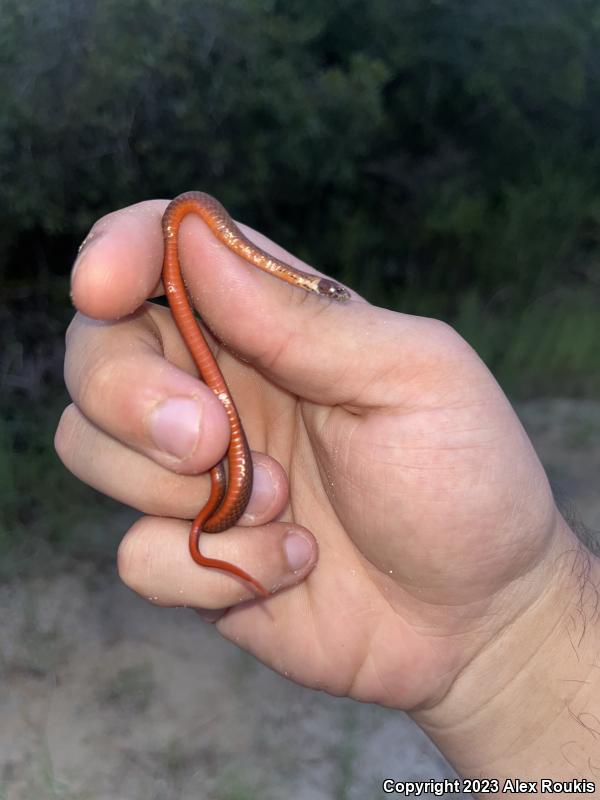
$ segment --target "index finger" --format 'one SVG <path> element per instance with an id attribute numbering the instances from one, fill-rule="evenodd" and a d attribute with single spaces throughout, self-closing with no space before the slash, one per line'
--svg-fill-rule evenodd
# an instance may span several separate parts
<path id="1" fill-rule="evenodd" d="M 118 319 L 131 313 L 141 306 L 147 298 L 161 294 L 161 273 L 163 248 L 161 222 L 168 200 L 150 200 L 110 213 L 96 222 L 82 244 L 71 275 L 71 296 L 76 307 L 88 317 L 105 320 Z"/>

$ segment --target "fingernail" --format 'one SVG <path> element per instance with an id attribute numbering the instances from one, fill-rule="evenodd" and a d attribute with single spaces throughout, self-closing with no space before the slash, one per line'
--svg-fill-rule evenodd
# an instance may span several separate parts
<path id="1" fill-rule="evenodd" d="M 151 435 L 156 445 L 161 449 L 179 458 L 185 458 L 193 453 L 197 444 L 200 429 L 201 411 L 197 402 L 191 398 L 175 397 L 167 400 L 157 407 L 152 413 L 150 423 Z"/>
<path id="2" fill-rule="evenodd" d="M 284 549 L 289 566 L 292 571 L 297 571 L 304 567 L 311 560 L 313 548 L 310 542 L 303 536 L 295 531 L 289 531 L 284 538 Z"/>
<path id="3" fill-rule="evenodd" d="M 273 476 L 267 467 L 260 463 L 253 462 L 253 469 L 252 498 L 252 507 L 259 510 L 260 514 L 271 507 L 275 497 L 276 491 Z M 252 513 L 244 513 L 244 522 L 253 522 L 259 514 Z"/>

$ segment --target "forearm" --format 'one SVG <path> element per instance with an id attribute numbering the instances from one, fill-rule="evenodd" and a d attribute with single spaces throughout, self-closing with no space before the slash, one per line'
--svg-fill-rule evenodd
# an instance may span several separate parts
<path id="1" fill-rule="evenodd" d="M 513 622 L 478 654 L 464 670 L 444 699 L 433 708 L 415 713 L 413 717 L 464 777 L 497 778 L 501 789 L 508 778 L 536 781 L 536 793 L 542 795 L 542 778 L 558 781 L 578 780 L 583 782 L 577 793 L 595 794 L 590 782 L 600 790 L 600 564 L 579 542 L 562 520 L 546 565 L 550 579 L 547 589 L 528 612 Z"/>

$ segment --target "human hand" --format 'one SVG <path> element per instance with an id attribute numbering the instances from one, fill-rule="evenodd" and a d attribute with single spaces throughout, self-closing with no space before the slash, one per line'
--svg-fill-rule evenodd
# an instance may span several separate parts
<path id="1" fill-rule="evenodd" d="M 65 375 L 74 404 L 64 412 L 55 441 L 62 460 L 79 478 L 147 514 L 126 534 L 118 555 L 122 580 L 142 595 L 164 605 L 189 605 L 205 611 L 229 609 L 216 623 L 221 633 L 287 676 L 303 684 L 398 708 L 432 707 L 444 697 L 478 653 L 535 604 L 551 582 L 557 559 L 572 543 L 558 514 L 543 470 L 507 399 L 473 350 L 445 323 L 379 309 L 356 297 L 343 307 L 303 293 L 254 270 L 216 241 L 200 220 L 190 217 L 183 222 L 180 243 L 184 272 L 205 321 L 227 347 L 218 346 L 218 360 L 233 393 L 254 454 L 258 483 L 242 525 L 217 536 L 201 536 L 202 551 L 243 567 L 275 592 L 267 601 L 251 601 L 251 591 L 228 575 L 196 567 L 187 552 L 188 519 L 195 515 L 207 491 L 207 477 L 197 477 L 221 458 L 229 442 L 226 416 L 216 397 L 193 376 L 195 370 L 166 309 L 144 301 L 160 292 L 162 200 L 114 212 L 96 225 L 78 261 L 71 286 L 78 313 L 69 329 Z M 167 398 L 175 399 L 176 421 L 152 427 L 152 414 Z M 202 414 L 198 437 L 178 426 L 197 408 Z M 247 233 L 266 250 L 294 263 L 294 259 L 256 233 Z M 301 536 L 292 547 L 296 570 L 284 558 L 291 533 Z M 186 456 L 180 459 L 162 449 L 176 441 Z"/>

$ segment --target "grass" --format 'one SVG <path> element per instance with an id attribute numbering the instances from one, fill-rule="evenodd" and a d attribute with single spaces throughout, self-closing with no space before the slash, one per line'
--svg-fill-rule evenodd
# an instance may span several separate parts
<path id="1" fill-rule="evenodd" d="M 600 360 L 597 334 L 600 329 L 600 293 L 573 289 L 549 293 L 524 306 L 510 299 L 510 295 L 485 300 L 475 292 L 468 292 L 453 301 L 453 307 L 449 308 L 448 298 L 441 296 L 412 296 L 410 291 L 394 298 L 396 310 L 406 313 L 443 319 L 453 326 L 478 353 L 507 393 L 519 400 L 542 396 L 579 397 L 600 397 Z"/>
<path id="2" fill-rule="evenodd" d="M 47 554 L 91 553 L 98 555 L 101 549 L 98 540 L 98 523 L 104 515 L 117 507 L 68 473 L 55 454 L 53 444 L 54 431 L 66 399 L 55 395 L 43 404 L 21 402 L 18 413 L 12 408 L 0 417 L 0 579 L 12 574 L 33 571 L 44 562 Z M 90 534 L 88 540 L 80 535 L 83 519 Z"/>
<path id="3" fill-rule="evenodd" d="M 68 657 L 68 648 L 61 632 L 60 625 L 56 622 L 48 629 L 44 629 L 40 624 L 40 608 L 44 600 L 32 592 L 28 592 L 23 601 L 23 616 L 16 640 L 18 644 L 11 660 L 12 669 L 40 679 L 56 673 L 65 662 Z"/>
<path id="4" fill-rule="evenodd" d="M 339 728 L 342 737 L 338 745 L 335 757 L 336 773 L 335 797 L 339 800 L 348 800 L 349 794 L 354 784 L 356 760 L 359 752 L 358 731 L 358 714 L 356 706 L 345 705 L 342 712 L 342 721 Z"/>
<path id="5" fill-rule="evenodd" d="M 566 447 L 573 450 L 577 450 L 588 445 L 594 440 L 600 441 L 600 424 L 591 420 L 573 420 L 565 432 L 564 437 L 564 443 Z"/>
<path id="6" fill-rule="evenodd" d="M 257 800 L 265 798 L 265 791 L 263 787 L 256 785 L 256 781 L 247 779 L 240 775 L 224 773 L 218 780 L 214 790 L 214 795 L 217 800 Z"/>
<path id="7" fill-rule="evenodd" d="M 600 314 L 598 300 L 593 294 L 573 291 L 546 296 L 511 314 L 505 311 L 501 314 L 486 305 L 474 294 L 465 295 L 460 301 L 454 324 L 459 333 L 474 347 L 507 391 L 520 399 L 540 395 L 587 397 L 600 396 L 600 352 L 599 348 Z"/>
<path id="8" fill-rule="evenodd" d="M 39 749 L 35 756 L 29 763 L 27 769 L 27 776 L 18 795 L 19 800 L 92 800 L 91 796 L 87 791 L 73 790 L 67 783 L 56 776 L 48 744 L 43 737 L 40 737 Z M 9 797 L 8 790 L 11 785 L 5 786 L 0 785 L 0 800 L 5 800 Z"/>
<path id="9" fill-rule="evenodd" d="M 108 705 L 116 706 L 130 714 L 140 714 L 146 711 L 150 705 L 156 687 L 151 664 L 142 663 L 137 665 L 121 669 L 107 680 L 98 691 L 98 700 L 101 706 Z"/>

